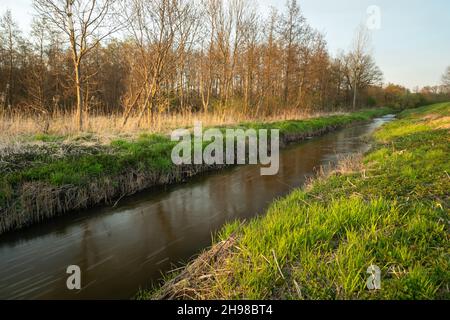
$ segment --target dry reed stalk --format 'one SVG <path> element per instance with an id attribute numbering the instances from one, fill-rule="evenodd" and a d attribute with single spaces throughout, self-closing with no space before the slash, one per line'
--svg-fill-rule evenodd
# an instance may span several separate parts
<path id="1" fill-rule="evenodd" d="M 43 182 L 28 182 L 23 184 L 18 192 L 18 197 L 9 202 L 4 208 L 0 207 L 0 234 L 5 232 L 22 228 L 68 212 L 87 208 L 106 203 L 111 204 L 120 198 L 153 187 L 172 184 L 181 182 L 201 173 L 223 169 L 227 165 L 184 165 L 175 167 L 168 173 L 136 170 L 131 168 L 122 174 L 114 177 L 104 177 L 92 182 L 85 186 L 76 186 L 68 185 L 60 187 L 55 187 Z"/>
<path id="2" fill-rule="evenodd" d="M 257 116 L 246 114 L 240 112 L 206 113 L 199 113 L 183 112 L 171 114 L 160 114 L 151 125 L 143 122 L 139 123 L 139 116 L 133 116 L 130 117 L 125 127 L 122 126 L 123 122 L 123 118 L 121 114 L 103 115 L 91 115 L 85 119 L 85 132 L 95 134 L 107 141 L 109 137 L 115 137 L 119 135 L 125 135 L 135 136 L 144 132 L 159 133 L 167 133 L 174 129 L 192 127 L 195 121 L 201 121 L 204 126 L 217 126 L 230 125 L 238 123 L 255 121 L 260 122 L 272 122 L 284 120 L 298 120 L 327 115 L 331 115 L 331 113 L 307 113 L 297 110 L 286 110 L 281 113 L 270 115 L 261 115 Z M 71 113 L 63 113 L 59 112 L 54 114 L 49 121 L 48 128 L 42 124 L 46 121 L 41 117 L 20 114 L 16 114 L 6 117 L 0 115 L 0 143 L 10 143 L 22 136 L 40 134 L 44 133 L 49 134 L 67 136 L 80 135 L 78 130 L 74 115 Z"/>
<path id="3" fill-rule="evenodd" d="M 219 274 L 228 273 L 223 267 L 234 248 L 238 238 L 233 234 L 225 241 L 220 242 L 204 252 L 192 262 L 185 267 L 181 273 L 166 283 L 158 292 L 154 299 L 159 300 L 185 300 L 206 299 L 208 296 L 208 288 L 213 286 L 207 284 L 215 282 Z"/>
<path id="4" fill-rule="evenodd" d="M 361 172 L 365 174 L 363 159 L 364 155 L 361 153 L 356 153 L 348 155 L 339 156 L 337 162 L 335 166 L 321 166 L 317 171 L 314 176 L 308 177 L 305 183 L 305 189 L 309 190 L 315 182 L 327 180 L 330 176 L 335 175 L 341 175 L 348 174 L 356 172 Z"/>

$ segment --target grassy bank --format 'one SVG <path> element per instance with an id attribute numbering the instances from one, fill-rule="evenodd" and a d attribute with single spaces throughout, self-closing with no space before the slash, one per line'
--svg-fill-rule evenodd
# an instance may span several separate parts
<path id="1" fill-rule="evenodd" d="M 199 173 L 211 170 L 219 169 L 223 166 L 174 166 L 171 161 L 171 151 L 175 144 L 165 135 L 143 134 L 135 139 L 114 139 L 108 144 L 98 144 L 93 136 L 85 135 L 67 142 L 66 137 L 61 136 L 41 135 L 29 137 L 27 143 L 3 147 L 0 152 L 0 233 L 30 225 L 73 210 L 86 208 L 104 203 L 113 203 L 124 196 L 129 195 L 150 187 L 179 182 Z M 363 121 L 392 112 L 388 109 L 374 109 L 348 114 L 330 116 L 297 121 L 287 121 L 267 123 L 244 123 L 233 127 L 262 129 L 280 129 L 282 143 L 298 141 L 310 136 L 319 135 L 345 126 L 355 122 Z"/>
<path id="2" fill-rule="evenodd" d="M 371 153 L 363 157 L 353 157 L 342 162 L 335 172 L 316 178 L 305 190 L 297 190 L 287 197 L 275 202 L 264 216 L 244 224 L 236 223 L 226 226 L 221 232 L 215 245 L 154 293 L 142 291 L 138 297 L 169 299 L 185 298 L 192 299 L 450 299 L 449 223 L 450 157 L 450 103 L 425 107 L 402 113 L 400 119 L 385 126 L 375 133 L 376 146 Z M 371 291 L 366 289 L 367 269 L 371 264 L 381 268 L 381 290 Z"/>

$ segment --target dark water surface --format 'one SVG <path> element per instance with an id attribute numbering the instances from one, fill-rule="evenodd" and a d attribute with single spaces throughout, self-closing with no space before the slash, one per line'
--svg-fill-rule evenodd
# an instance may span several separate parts
<path id="1" fill-rule="evenodd" d="M 249 219 L 263 213 L 270 203 L 276 198 L 287 194 L 294 188 L 302 186 L 306 177 L 311 176 L 318 167 L 335 163 L 338 157 L 360 151 L 367 151 L 369 147 L 363 138 L 384 123 L 393 119 L 390 115 L 375 120 L 368 124 L 352 127 L 295 145 L 281 151 L 279 175 L 273 176 L 261 176 L 259 166 L 243 166 L 194 178 L 186 184 L 151 190 L 121 201 L 116 208 L 99 208 L 57 219 L 45 224 L 0 237 L 0 299 L 114 299 L 131 298 L 138 290 L 161 278 L 161 273 L 169 270 L 210 245 L 212 234 L 227 222 L 239 219 Z M 70 265 L 79 265 L 82 272 L 82 290 L 78 292 L 70 291 L 66 288 L 66 268 Z"/>

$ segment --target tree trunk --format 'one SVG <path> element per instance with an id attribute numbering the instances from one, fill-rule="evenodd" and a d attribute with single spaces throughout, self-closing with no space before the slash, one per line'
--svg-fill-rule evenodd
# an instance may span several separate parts
<path id="1" fill-rule="evenodd" d="M 76 119 L 79 132 L 80 131 L 82 131 L 83 127 L 83 97 L 82 86 L 81 71 L 80 64 L 76 62 L 75 67 L 75 82 L 76 86 L 77 104 Z"/>
<path id="2" fill-rule="evenodd" d="M 353 110 L 356 110 L 357 93 L 357 85 L 355 80 L 354 88 L 353 103 Z"/>
<path id="3" fill-rule="evenodd" d="M 210 101 L 211 87 L 212 87 L 211 83 L 211 79 L 207 80 L 209 81 L 207 86 L 204 82 L 203 77 L 202 75 L 200 78 L 200 90 L 202 101 L 203 108 L 203 112 L 206 113 L 208 112 L 209 103 Z M 207 90 L 206 94 L 205 95 L 205 90 Z"/>

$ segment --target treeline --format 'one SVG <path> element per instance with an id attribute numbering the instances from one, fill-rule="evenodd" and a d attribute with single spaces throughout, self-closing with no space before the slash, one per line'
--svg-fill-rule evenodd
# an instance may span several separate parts
<path id="1" fill-rule="evenodd" d="M 132 115 L 150 123 L 160 114 L 179 111 L 238 112 L 253 114 L 273 114 L 289 109 L 308 111 L 330 111 L 389 104 L 404 105 L 421 104 L 426 100 L 445 94 L 441 87 L 422 94 L 414 94 L 403 88 L 393 85 L 382 88 L 382 74 L 370 53 L 368 33 L 362 27 L 357 33 L 351 50 L 334 57 L 330 55 L 323 35 L 308 24 L 296 0 L 289 0 L 283 13 L 273 9 L 266 19 L 252 0 L 100 0 L 96 1 L 34 0 L 35 16 L 30 35 L 24 36 L 8 10 L 0 20 L 0 109 L 2 114 L 33 113 L 49 116 L 60 112 L 76 113 L 79 127 L 83 127 L 83 119 L 91 114 L 120 114 L 125 122 Z"/>

